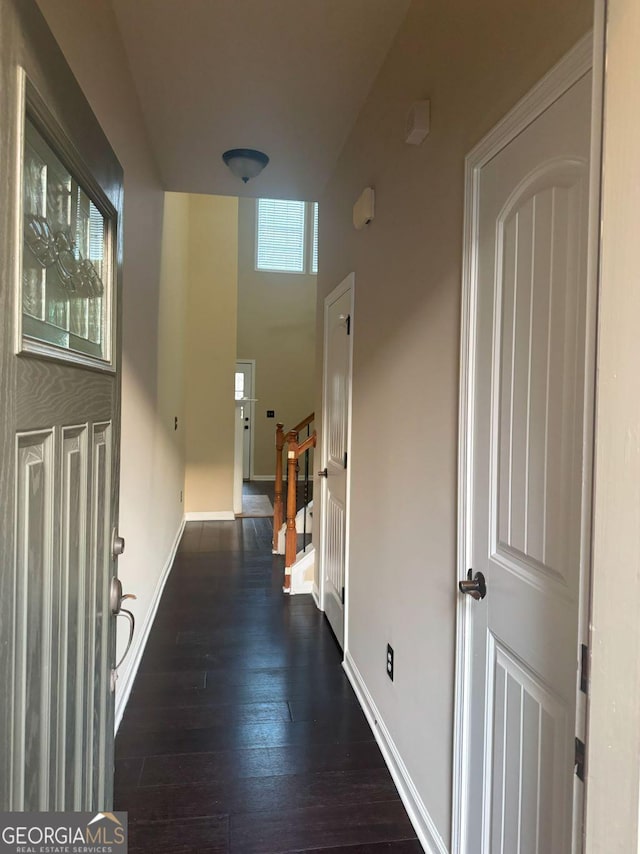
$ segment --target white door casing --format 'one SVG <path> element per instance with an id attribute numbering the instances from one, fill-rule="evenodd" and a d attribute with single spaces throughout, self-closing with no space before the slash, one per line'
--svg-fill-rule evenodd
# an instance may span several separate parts
<path id="1" fill-rule="evenodd" d="M 254 464 L 254 431 L 255 409 L 255 360 L 240 360 L 236 361 L 236 374 L 242 374 L 243 380 L 243 392 L 240 416 L 242 420 L 242 439 L 243 443 L 242 458 L 242 474 L 243 480 L 250 480 L 253 474 Z"/>
<path id="2" fill-rule="evenodd" d="M 344 649 L 345 635 L 344 619 L 347 579 L 349 492 L 349 469 L 351 430 L 351 399 L 353 334 L 354 275 L 350 274 L 325 300 L 324 317 L 323 417 L 322 422 L 322 460 L 326 476 L 320 476 L 322 509 L 320 558 L 321 602 L 330 624 L 340 644 Z"/>
<path id="3" fill-rule="evenodd" d="M 588 540 L 593 384 L 592 358 L 593 332 L 587 285 L 591 82 L 591 37 L 585 38 L 468 157 L 460 437 L 459 579 L 471 568 L 486 575 L 487 597 L 477 602 L 462 596 L 459 605 L 453 841 L 455 853 L 525 851 L 564 854 L 574 843 L 574 816 L 581 812 L 582 786 L 574 776 L 578 649 L 584 598 L 582 586 L 588 561 Z"/>
<path id="4" fill-rule="evenodd" d="M 118 515 L 120 392 L 120 329 L 122 170 L 34 2 L 2 0 L 0 39 L 0 148 L 4 178 L 0 192 L 0 390 L 2 401 L 0 428 L 0 680 L 3 696 L 0 706 L 0 807 L 19 810 L 110 809 L 113 784 L 114 710 L 111 676 L 115 655 L 115 620 L 110 611 L 110 582 L 117 569 L 111 546 Z M 86 278 L 99 262 L 105 290 L 100 296 Z M 103 221 L 105 239 L 95 236 Z M 80 268 L 76 249 L 88 263 Z M 25 110 L 31 121 L 26 132 Z M 32 193 L 23 192 L 23 179 Z"/>

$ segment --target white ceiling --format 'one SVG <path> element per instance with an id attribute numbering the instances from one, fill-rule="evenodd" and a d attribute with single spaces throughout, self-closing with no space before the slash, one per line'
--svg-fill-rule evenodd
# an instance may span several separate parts
<path id="1" fill-rule="evenodd" d="M 156 157 L 166 188 L 175 191 L 271 197 L 315 199 L 319 196 L 409 6 L 409 0 L 112 0 Z M 247 146 L 265 151 L 272 159 L 265 172 L 245 186 L 230 174 L 221 159 L 223 150 Z"/>

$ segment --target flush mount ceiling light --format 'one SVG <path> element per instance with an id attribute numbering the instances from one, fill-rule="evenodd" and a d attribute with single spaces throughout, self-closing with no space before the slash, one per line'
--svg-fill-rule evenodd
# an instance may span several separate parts
<path id="1" fill-rule="evenodd" d="M 222 158 L 232 173 L 246 183 L 252 178 L 257 177 L 269 162 L 269 157 L 261 151 L 250 149 L 238 148 L 229 150 L 223 153 Z"/>

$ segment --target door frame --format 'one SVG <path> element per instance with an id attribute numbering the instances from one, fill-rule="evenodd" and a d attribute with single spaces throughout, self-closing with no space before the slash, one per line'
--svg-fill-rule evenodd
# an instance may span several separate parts
<path id="1" fill-rule="evenodd" d="M 595 330 L 598 270 L 602 109 L 602 72 L 604 53 L 604 22 L 597 14 L 595 31 L 586 34 L 509 112 L 472 150 L 465 159 L 465 185 L 461 325 L 458 448 L 457 568 L 456 583 L 464 579 L 471 564 L 473 488 L 475 337 L 477 301 L 479 203 L 480 176 L 482 168 L 589 71 L 593 70 L 590 183 L 589 194 L 589 233 L 586 318 L 588 329 Z M 471 681 L 473 652 L 471 648 L 472 600 L 467 596 L 458 596 L 457 609 L 454 717 L 452 817 L 452 854 L 464 854 L 468 851 L 467 820 L 471 778 L 469 740 L 471 736 Z M 575 641 L 587 643 L 590 581 L 591 507 L 593 464 L 593 421 L 595 390 L 595 334 L 588 334 L 586 348 L 587 362 L 585 376 L 585 442 L 586 452 L 583 465 L 579 623 L 579 636 Z M 574 796 L 574 852 L 581 850 L 581 834 L 576 832 L 582 824 L 584 797 L 576 805 Z M 578 698 L 576 725 L 584 731 L 586 724 L 586 702 Z"/>
<path id="2" fill-rule="evenodd" d="M 352 448 L 352 410 L 353 388 L 353 342 L 355 291 L 355 273 L 351 272 L 324 298 L 323 331 L 322 412 L 321 467 L 326 466 L 327 452 L 327 427 L 325 399 L 325 384 L 327 372 L 327 335 L 329 306 L 349 291 L 351 295 L 350 307 L 349 364 L 350 369 L 347 408 L 348 417 L 347 434 L 347 447 L 348 463 L 346 473 L 345 526 L 345 549 L 344 582 L 345 592 L 343 606 L 343 657 L 348 649 L 349 568 L 350 540 L 351 472 Z M 326 479 L 319 479 L 317 474 L 314 479 L 314 495 L 319 494 L 321 511 L 320 518 L 320 546 L 318 552 L 318 602 L 321 610 L 325 611 L 324 569 L 326 536 L 325 514 L 326 498 Z M 318 480 L 320 480 L 320 490 L 318 490 Z"/>

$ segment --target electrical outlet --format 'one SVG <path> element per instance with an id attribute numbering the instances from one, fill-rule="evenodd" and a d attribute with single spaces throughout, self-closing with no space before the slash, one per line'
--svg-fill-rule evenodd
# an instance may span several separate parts
<path id="1" fill-rule="evenodd" d="M 394 679 L 394 651 L 390 644 L 387 645 L 386 669 L 388 677 L 393 681 Z"/>

